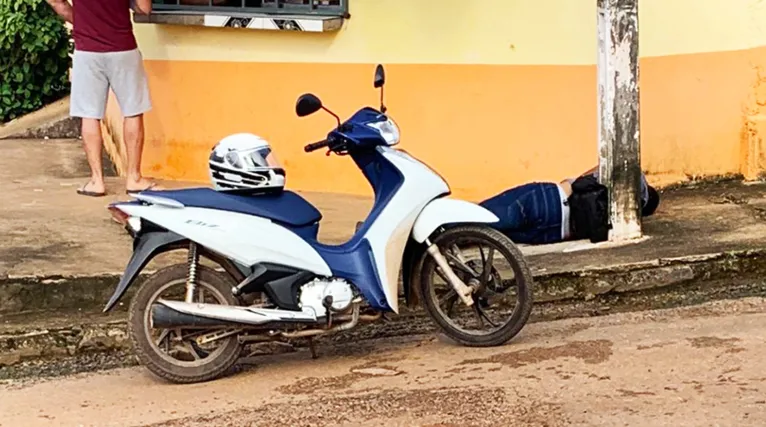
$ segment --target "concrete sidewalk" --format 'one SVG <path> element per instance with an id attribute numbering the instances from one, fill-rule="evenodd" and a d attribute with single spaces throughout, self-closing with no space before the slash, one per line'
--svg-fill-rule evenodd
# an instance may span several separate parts
<path id="1" fill-rule="evenodd" d="M 122 227 L 112 221 L 106 207 L 112 201 L 129 199 L 119 178 L 108 177 L 109 196 L 93 198 L 76 195 L 75 189 L 88 179 L 88 169 L 78 140 L 5 140 L 0 145 L 0 190 L 4 196 L 0 212 L 0 288 L 0 313 L 35 310 L 34 301 L 19 307 L 2 289 L 15 284 L 40 283 L 50 288 L 73 278 L 107 278 L 112 281 L 121 273 L 131 254 L 131 240 Z M 766 247 L 766 184 L 749 185 L 731 181 L 689 187 L 664 192 L 657 214 L 645 220 L 645 240 L 619 247 L 610 243 L 568 242 L 537 247 L 522 247 L 537 277 L 560 278 L 588 275 L 596 271 L 623 271 L 724 258 L 740 258 Z M 364 218 L 372 205 L 369 198 L 335 194 L 304 193 L 305 197 L 317 206 L 324 216 L 320 229 L 320 240 L 339 244 L 352 236 L 355 222 Z M 546 291 L 544 281 L 540 290 L 556 298 L 576 296 L 577 291 L 564 286 Z M 150 268 L 182 260 L 171 255 L 153 263 Z M 678 280 L 690 279 L 691 270 L 682 269 Z M 168 187 L 199 185 L 172 182 L 162 184 Z M 46 307 L 44 300 L 38 308 L 66 308 L 54 305 Z"/>
<path id="2" fill-rule="evenodd" d="M 114 288 L 131 253 L 131 239 L 119 224 L 114 223 L 105 207 L 112 201 L 129 199 L 117 177 L 108 177 L 109 195 L 100 199 L 76 195 L 75 188 L 88 180 L 88 169 L 78 140 L 6 140 L 0 142 L 0 191 L 4 195 L 0 210 L 0 314 L 0 365 L 16 363 L 27 358 L 76 354 L 81 350 L 125 350 L 124 314 L 130 295 L 125 297 L 115 313 L 104 315 L 100 312 Z M 533 321 L 693 304 L 716 299 L 766 295 L 766 185 L 728 181 L 664 191 L 658 212 L 645 221 L 646 239 L 620 247 L 609 243 L 594 245 L 584 242 L 572 242 L 536 247 L 523 247 L 536 278 Z M 363 219 L 372 205 L 369 198 L 332 194 L 304 193 L 324 214 L 319 239 L 334 244 L 351 237 L 356 221 Z M 395 321 L 354 331 L 355 338 L 426 332 L 433 324 L 419 312 L 405 308 Z M 167 254 L 148 265 L 149 270 L 184 260 L 184 253 Z M 185 186 L 181 183 L 162 183 L 167 187 Z"/>
<path id="3" fill-rule="evenodd" d="M 130 239 L 122 227 L 112 221 L 106 207 L 110 202 L 132 199 L 125 194 L 122 180 L 115 177 L 107 177 L 108 195 L 99 199 L 77 195 L 75 190 L 89 179 L 88 167 L 79 140 L 7 140 L 0 142 L 0 191 L 4 195 L 0 208 L 0 236 L 4 237 L 0 243 L 0 277 L 94 275 L 120 273 L 129 259 L 132 248 Z M 351 236 L 357 218 L 362 219 L 371 205 L 366 198 L 319 194 L 304 195 L 319 208 L 324 216 L 319 237 L 328 242 L 340 242 Z M 192 183 L 161 182 L 167 188 L 201 185 Z"/>

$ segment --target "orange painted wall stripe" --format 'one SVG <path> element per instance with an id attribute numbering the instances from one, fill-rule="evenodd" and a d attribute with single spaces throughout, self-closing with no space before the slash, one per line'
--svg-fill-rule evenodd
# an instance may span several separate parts
<path id="1" fill-rule="evenodd" d="M 594 161 L 595 149 L 573 150 L 571 154 L 561 153 L 559 141 L 590 139 L 595 145 L 595 91 L 589 90 L 594 76 L 591 67 L 391 65 L 387 67 L 388 81 L 386 96 L 389 113 L 402 129 L 402 146 L 442 173 L 450 182 L 455 193 L 476 196 L 531 178 L 540 179 L 575 173 Z M 378 94 L 372 87 L 373 66 L 368 64 L 252 64 L 190 62 L 147 62 L 155 109 L 148 117 L 145 166 L 151 174 L 174 178 L 206 180 L 207 155 L 215 142 L 227 134 L 246 131 L 262 135 L 271 141 L 287 170 L 289 186 L 303 190 L 335 191 L 367 194 L 367 184 L 348 158 L 303 153 L 303 144 L 323 138 L 335 123 L 329 115 L 319 114 L 303 119 L 294 116 L 294 105 L 297 95 L 312 91 L 343 118 L 363 105 L 377 105 Z"/>
<path id="2" fill-rule="evenodd" d="M 388 80 L 386 95 L 389 112 L 402 128 L 402 147 L 429 163 L 450 181 L 455 195 L 478 200 L 510 186 L 536 180 L 557 180 L 580 173 L 596 163 L 596 66 L 583 66 L 391 64 L 387 66 Z M 299 120 L 294 114 L 294 101 L 303 92 L 314 92 L 343 118 L 362 105 L 377 105 L 377 94 L 371 86 L 373 64 L 252 63 L 187 61 L 146 61 L 155 108 L 148 116 L 144 170 L 148 175 L 207 181 L 207 156 L 215 142 L 229 133 L 248 131 L 269 138 L 288 171 L 288 188 L 368 194 L 368 186 L 349 159 L 303 153 L 303 144 L 323 138 L 334 122 L 329 116 L 320 114 Z M 744 109 L 756 77 L 752 61 L 765 55 L 766 49 L 641 59 L 642 145 L 643 168 L 653 174 L 738 173 Z"/>
<path id="3" fill-rule="evenodd" d="M 642 167 L 653 174 L 698 175 L 709 175 L 738 173 L 740 165 L 740 148 L 747 110 L 755 93 L 758 80 L 757 65 L 766 63 L 766 47 L 748 50 L 684 55 L 642 59 L 640 63 Z"/>

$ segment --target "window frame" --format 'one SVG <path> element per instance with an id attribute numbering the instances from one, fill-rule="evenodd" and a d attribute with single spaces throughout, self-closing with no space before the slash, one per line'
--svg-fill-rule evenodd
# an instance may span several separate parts
<path id="1" fill-rule="evenodd" d="M 335 17 L 348 18 L 348 4 L 349 0 L 340 0 L 340 6 L 324 6 L 306 5 L 284 4 L 282 8 L 270 7 L 246 7 L 203 5 L 195 5 L 165 4 L 152 2 L 152 14 L 210 15 L 245 16 L 270 16 L 319 17 Z"/>

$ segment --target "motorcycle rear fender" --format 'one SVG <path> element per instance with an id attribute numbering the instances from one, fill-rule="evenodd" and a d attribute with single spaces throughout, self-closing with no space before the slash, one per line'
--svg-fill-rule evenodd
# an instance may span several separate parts
<path id="1" fill-rule="evenodd" d="M 488 224 L 498 222 L 499 218 L 490 211 L 480 205 L 462 200 L 446 198 L 438 198 L 430 202 L 422 211 L 416 220 L 413 227 L 412 234 L 413 239 L 419 243 L 424 243 L 436 229 L 445 225 L 471 224 L 482 223 Z"/>
<path id="2" fill-rule="evenodd" d="M 188 244 L 188 240 L 182 236 L 170 231 L 164 230 L 140 232 L 134 239 L 134 250 L 130 260 L 113 294 L 103 310 L 105 312 L 111 310 L 122 297 L 134 281 L 138 275 L 151 260 L 158 255 L 166 252 L 182 248 Z"/>

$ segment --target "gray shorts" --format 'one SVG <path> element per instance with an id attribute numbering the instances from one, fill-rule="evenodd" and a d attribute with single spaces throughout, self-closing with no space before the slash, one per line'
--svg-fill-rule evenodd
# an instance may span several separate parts
<path id="1" fill-rule="evenodd" d="M 113 90 L 123 116 L 128 117 L 136 116 L 151 110 L 151 102 L 147 80 L 143 64 L 143 58 L 138 48 L 130 51 L 118 52 L 96 52 L 74 51 L 71 85 L 70 113 L 72 117 L 103 119 L 105 112 L 109 88 Z"/>

